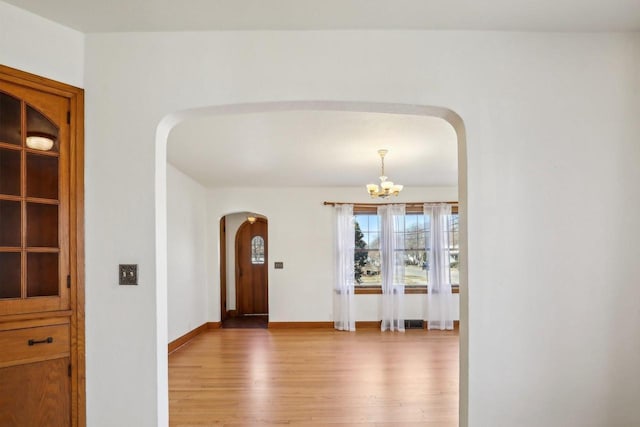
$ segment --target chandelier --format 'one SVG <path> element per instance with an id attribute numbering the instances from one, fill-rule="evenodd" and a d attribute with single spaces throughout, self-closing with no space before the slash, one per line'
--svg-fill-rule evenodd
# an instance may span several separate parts
<path id="1" fill-rule="evenodd" d="M 368 192 L 372 198 L 384 198 L 388 197 L 392 195 L 397 196 L 403 190 L 403 185 L 395 184 L 391 181 L 388 181 L 388 177 L 385 176 L 384 163 L 384 157 L 389 151 L 385 149 L 379 149 L 378 153 L 381 159 L 381 166 L 380 187 L 376 184 L 368 184 L 366 187 Z"/>

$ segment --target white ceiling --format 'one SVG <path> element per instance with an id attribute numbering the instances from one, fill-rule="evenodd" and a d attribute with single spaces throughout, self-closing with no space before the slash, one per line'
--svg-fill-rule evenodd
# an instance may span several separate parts
<path id="1" fill-rule="evenodd" d="M 377 150 L 381 148 L 389 149 L 385 162 L 386 174 L 396 183 L 411 186 L 457 186 L 457 147 L 455 131 L 445 120 L 433 117 L 376 113 L 313 111 L 289 111 L 216 116 L 187 120 L 172 130 L 168 140 L 168 161 L 207 187 L 237 186 L 262 187 L 285 186 L 363 186 L 368 183 L 379 183 L 380 163 Z"/>
<path id="2" fill-rule="evenodd" d="M 378 0 L 3 0 L 19 7 L 83 32 L 168 31 L 241 30 L 317 30 L 340 29 L 448 29 L 471 30 L 544 31 L 640 31 L 640 0 Z"/>
<path id="3" fill-rule="evenodd" d="M 393 181 L 407 185 L 455 185 L 457 179 L 455 134 L 446 122 L 434 118 L 373 113 L 327 112 L 299 111 L 212 117 L 188 121 L 174 129 L 169 140 L 168 157 L 170 162 L 208 186 L 247 185 L 349 186 L 375 182 L 379 172 L 378 148 L 388 148 L 387 173 Z M 640 31 L 640 0 L 312 0 L 3 0 L 9 3 L 83 32 L 223 30 L 438 29 L 532 31 Z"/>

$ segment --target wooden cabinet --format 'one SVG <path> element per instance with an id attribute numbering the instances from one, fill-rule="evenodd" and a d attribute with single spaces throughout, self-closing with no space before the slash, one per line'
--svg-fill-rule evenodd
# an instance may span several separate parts
<path id="1" fill-rule="evenodd" d="M 83 90 L 9 68 L 0 66 L 0 426 L 54 426 L 58 427 L 84 425 L 84 323 L 82 202 L 83 148 Z"/>

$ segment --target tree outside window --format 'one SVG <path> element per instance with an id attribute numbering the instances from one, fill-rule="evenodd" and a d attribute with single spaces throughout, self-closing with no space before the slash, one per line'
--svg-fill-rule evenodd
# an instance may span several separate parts
<path id="1" fill-rule="evenodd" d="M 355 217 L 355 240 L 354 263 L 356 286 L 381 286 L 380 267 L 380 250 L 379 252 L 380 222 L 377 214 L 356 214 Z"/>
<path id="2" fill-rule="evenodd" d="M 355 221 L 355 241 L 354 264 L 354 275 L 356 284 L 361 284 L 362 282 L 363 268 L 367 265 L 368 254 L 366 250 L 367 243 L 364 238 L 364 235 L 361 230 L 359 223 Z"/>

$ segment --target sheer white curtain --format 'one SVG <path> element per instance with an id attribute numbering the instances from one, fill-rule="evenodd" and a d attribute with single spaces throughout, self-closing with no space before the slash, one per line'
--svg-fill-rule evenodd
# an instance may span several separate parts
<path id="1" fill-rule="evenodd" d="M 381 223 L 380 245 L 382 282 L 382 317 L 381 330 L 404 331 L 404 323 L 403 308 L 405 269 L 404 260 L 404 225 L 405 205 L 386 205 L 378 207 L 378 213 Z"/>
<path id="2" fill-rule="evenodd" d="M 428 323 L 428 329 L 453 330 L 453 300 L 450 276 L 450 253 L 449 246 L 451 211 L 450 204 L 424 204 L 425 223 L 430 223 L 430 235 L 426 243 L 426 249 L 429 253 L 428 264 L 428 277 L 427 310 L 426 316 Z"/>
<path id="3" fill-rule="evenodd" d="M 335 209 L 336 215 L 335 269 L 334 302 L 334 328 L 340 330 L 355 331 L 354 292 L 354 261 L 355 229 L 353 213 L 353 205 L 336 205 Z"/>

